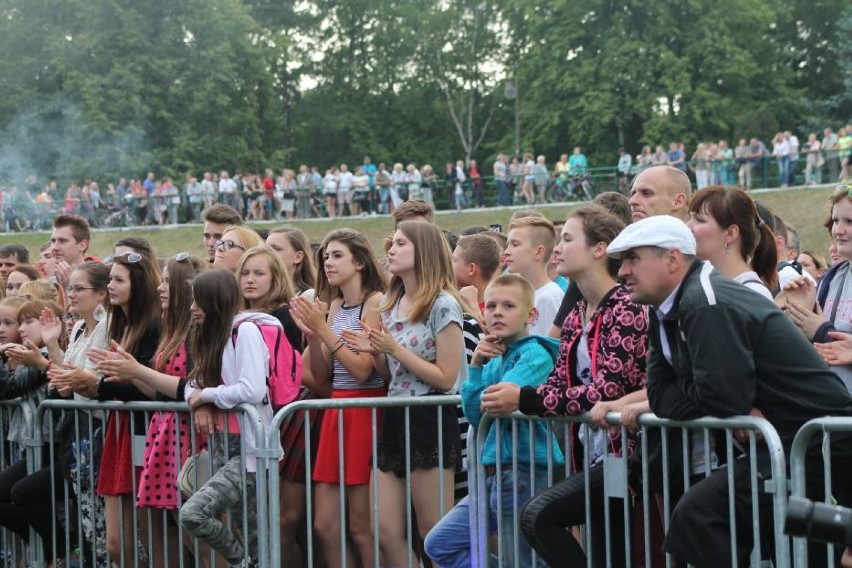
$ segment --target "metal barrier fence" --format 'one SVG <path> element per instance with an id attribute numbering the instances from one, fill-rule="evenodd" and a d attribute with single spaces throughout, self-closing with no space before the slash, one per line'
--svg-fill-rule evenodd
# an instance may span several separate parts
<path id="1" fill-rule="evenodd" d="M 824 473 L 824 503 L 833 504 L 833 498 L 831 493 L 832 481 L 832 461 L 830 449 L 831 437 L 831 432 L 852 432 L 852 418 L 844 417 L 825 417 L 811 420 L 801 427 L 794 439 L 790 453 L 791 497 L 806 498 L 806 464 L 808 450 L 812 440 L 816 435 L 821 434 L 822 438 L 820 447 Z M 793 541 L 793 555 L 795 568 L 808 567 L 808 544 L 805 538 L 795 537 Z M 833 545 L 826 545 L 827 562 L 829 566 L 833 565 L 835 552 Z"/>
<path id="2" fill-rule="evenodd" d="M 251 427 L 262 451 L 265 429 L 255 407 L 241 404 L 232 414 L 221 413 L 223 434 L 205 439 L 196 433 L 194 418 L 185 403 L 129 402 L 105 402 L 74 400 L 47 400 L 41 404 L 35 416 L 32 445 L 34 458 L 33 471 L 49 477 L 51 509 L 59 513 L 59 523 L 54 518 L 49 542 L 31 541 L 31 566 L 45 566 L 50 559 L 64 559 L 68 566 L 182 566 L 187 565 L 228 566 L 223 560 L 182 529 L 178 513 L 185 501 L 176 484 L 183 456 L 194 456 L 207 444 L 213 474 L 231 455 L 240 455 L 242 465 L 246 463 L 246 446 L 230 435 L 242 429 L 230 416 L 241 415 L 244 427 Z M 143 507 L 136 501 L 141 480 L 139 467 L 157 448 L 145 446 L 146 435 L 153 418 L 164 440 L 173 439 L 174 453 L 163 458 L 161 471 L 149 470 L 151 476 L 164 479 L 162 485 L 155 483 L 151 486 L 165 496 L 172 491 L 177 506 L 167 508 Z M 267 518 L 265 474 L 259 470 L 256 476 L 241 467 L 239 477 L 241 503 L 232 504 L 241 508 L 241 523 L 236 528 L 245 543 L 251 541 L 253 522 Z M 96 471 L 98 464 L 104 465 L 97 450 L 104 440 L 111 440 L 111 447 L 122 446 L 131 463 L 114 460 L 111 475 L 124 471 L 127 478 L 117 484 L 129 484 L 129 492 L 116 489 L 106 492 L 125 496 L 104 499 L 96 487 L 104 471 Z M 267 555 L 267 527 L 257 524 L 256 556 L 261 559 Z M 250 508 L 246 498 L 248 481 L 255 477 L 256 495 L 256 514 L 249 515 Z M 192 484 L 199 489 L 205 482 L 203 467 L 197 466 Z M 232 526 L 232 514 L 240 511 L 230 506 L 223 522 L 226 529 Z M 109 515 L 113 524 L 103 526 L 105 507 L 117 507 Z M 251 546 L 246 544 L 244 558 L 247 562 Z M 43 426 L 48 426 L 46 436 L 39 435 Z M 239 452 L 232 446 L 239 443 Z"/>
<path id="3" fill-rule="evenodd" d="M 722 419 L 709 417 L 684 422 L 661 419 L 647 413 L 639 418 L 641 441 L 646 442 L 652 430 L 659 430 L 661 455 L 658 468 L 662 477 L 662 495 L 652 496 L 650 477 L 655 471 L 649 459 L 648 443 L 640 443 L 637 449 L 640 461 L 629 466 L 624 459 L 604 458 L 603 486 L 590 487 L 589 467 L 583 468 L 583 499 L 585 503 L 584 527 L 589 527 L 593 512 L 592 491 L 601 491 L 604 507 L 604 550 L 600 551 L 601 543 L 593 544 L 591 531 L 585 529 L 583 539 L 587 566 L 593 566 L 593 554 L 604 552 L 607 566 L 620 566 L 611 560 L 616 546 L 624 551 L 623 566 L 633 566 L 630 523 L 632 515 L 630 501 L 631 490 L 641 490 L 644 566 L 656 565 L 652 558 L 651 527 L 654 521 L 650 513 L 652 506 L 661 496 L 663 531 L 668 533 L 674 501 L 673 494 L 686 493 L 690 487 L 714 471 L 713 453 L 714 431 L 724 434 L 724 464 L 727 468 L 727 480 L 731 554 L 731 566 L 737 566 L 736 519 L 734 512 L 734 450 L 736 446 L 748 460 L 752 504 L 757 504 L 760 490 L 772 494 L 774 544 L 773 562 L 776 568 L 788 568 L 790 564 L 788 541 L 783 532 L 787 498 L 784 451 L 779 436 L 767 420 L 747 416 Z M 477 429 L 476 456 L 481 455 L 492 424 L 496 429 L 496 440 L 500 443 L 505 421 L 511 424 L 513 449 L 518 447 L 517 423 L 530 423 L 540 420 L 564 424 L 561 444 L 565 449 L 566 474 L 576 473 L 569 466 L 575 448 L 569 425 L 584 425 L 583 462 L 589 463 L 591 424 L 587 416 L 542 419 L 516 414 L 509 419 L 494 420 L 485 414 Z M 476 470 L 478 504 L 476 524 L 477 566 L 490 566 L 488 517 L 484 466 L 480 462 Z M 499 566 L 535 566 L 535 555 L 528 559 L 518 557 L 518 519 L 516 510 L 513 527 L 514 556 L 507 559 L 501 546 L 496 556 Z M 758 507 L 752 506 L 752 535 L 754 543 L 750 561 L 751 566 L 760 566 L 763 555 L 761 548 L 761 529 Z M 610 534 L 611 502 L 615 498 L 623 501 L 624 528 L 623 547 L 617 542 L 621 535 Z M 771 475 L 760 487 L 757 455 L 760 442 L 766 445 Z M 532 483 L 535 467 L 526 472 L 519 468 L 519 455 L 513 450 L 511 464 L 502 464 L 512 470 L 513 476 L 529 475 Z M 669 448 L 669 432 L 681 432 L 680 448 Z M 621 456 L 627 456 L 627 431 L 621 426 Z M 741 444 L 735 438 L 735 430 L 745 430 L 748 438 Z M 496 471 L 497 492 L 501 491 L 501 466 L 498 460 Z M 618 413 L 609 413 L 607 423 L 618 427 Z M 497 510 L 498 542 L 509 536 L 501 534 L 499 520 L 503 512 Z M 549 482 L 553 482 L 553 465 L 550 458 L 546 466 Z M 667 555 L 665 561 L 667 567 L 672 565 L 672 558 Z M 552 459 L 553 450 L 548 443 L 547 454 Z M 531 454 L 526 461 L 535 464 Z M 532 434 L 529 447 L 532 454 Z"/>
<path id="4" fill-rule="evenodd" d="M 320 411 L 340 411 L 330 418 L 324 417 L 324 423 L 336 427 L 338 472 L 338 481 L 325 484 L 337 489 L 338 534 L 333 537 L 339 540 L 336 546 L 326 539 L 325 548 L 339 548 L 337 553 L 325 558 L 326 565 L 346 567 L 350 561 L 349 545 L 354 536 L 347 537 L 347 520 L 351 520 L 347 506 L 347 469 L 353 466 L 346 459 L 345 448 L 348 444 L 346 411 L 361 409 L 368 411 L 370 432 L 369 449 L 372 456 L 369 479 L 371 540 L 370 547 L 374 565 L 378 566 L 382 548 L 380 544 L 378 468 L 377 460 L 381 410 L 400 409 L 403 413 L 404 464 L 400 473 L 404 482 L 404 517 L 407 566 L 420 565 L 412 550 L 418 539 L 415 529 L 416 523 L 412 502 L 412 434 L 414 426 L 411 413 L 413 409 L 431 408 L 436 413 L 438 470 L 445 470 L 444 455 L 445 451 L 443 428 L 445 413 L 450 413 L 452 420 L 458 421 L 457 407 L 460 403 L 460 396 L 422 396 L 410 397 L 329 399 L 297 401 L 280 410 L 274 418 L 268 434 L 267 447 L 272 449 L 284 430 L 292 428 L 287 424 L 301 413 L 304 420 L 302 435 L 304 439 L 304 480 L 306 487 L 312 487 L 313 481 L 315 445 L 316 440 L 312 438 L 316 417 L 310 413 Z M 281 524 L 280 515 L 281 479 L 273 474 L 269 479 L 269 523 L 270 529 L 268 567 L 278 568 L 292 551 L 282 549 L 281 536 L 278 528 Z M 314 565 L 313 551 L 317 549 L 314 523 L 311 516 L 316 498 L 309 489 L 305 493 L 307 515 L 305 540 L 306 564 L 309 568 Z M 447 487 L 443 477 L 439 477 L 437 491 L 441 516 L 446 513 L 443 504 L 453 488 Z M 282 457 L 281 452 L 267 451 L 265 457 L 276 462 Z M 283 456 L 287 455 L 286 447 Z"/>
<path id="5" fill-rule="evenodd" d="M 26 461 L 27 471 L 31 468 L 31 452 L 26 452 L 26 441 L 32 438 L 35 404 L 30 398 L 18 398 L 10 400 L 0 400 L 0 471 L 5 471 L 22 460 Z M 22 562 L 26 562 L 26 550 L 24 542 L 16 533 L 5 527 L 0 527 L 0 567 L 16 567 Z M 19 432 L 23 436 L 21 445 L 8 440 L 9 435 L 12 430 L 13 416 L 17 411 L 20 418 L 18 424 Z M 30 531 L 30 540 L 35 536 L 34 531 Z"/>

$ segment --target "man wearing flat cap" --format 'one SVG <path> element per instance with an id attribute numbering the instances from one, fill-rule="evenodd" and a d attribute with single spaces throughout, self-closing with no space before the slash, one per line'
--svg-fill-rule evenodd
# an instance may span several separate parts
<path id="1" fill-rule="evenodd" d="M 807 420 L 828 415 L 852 416 L 852 398 L 839 378 L 828 367 L 806 339 L 774 304 L 714 270 L 710 264 L 696 258 L 695 238 L 683 222 L 669 215 L 644 218 L 627 227 L 608 247 L 608 254 L 623 259 L 619 273 L 634 301 L 651 305 L 647 387 L 650 409 L 659 417 L 685 421 L 707 415 L 722 417 L 751 414 L 765 417 L 776 429 L 787 453 L 797 431 Z M 696 567 L 731 565 L 731 528 L 729 524 L 727 466 L 723 466 L 690 488 L 674 508 L 665 541 L 665 551 Z M 734 458 L 734 498 L 736 514 L 736 556 L 740 566 L 748 565 L 753 542 L 749 456 L 741 449 Z M 845 506 L 852 504 L 852 435 L 836 433 L 832 437 L 832 495 Z M 808 489 L 811 498 L 823 500 L 823 472 L 818 439 L 807 455 Z M 760 483 L 758 505 L 761 531 L 772 531 L 771 503 Z M 759 443 L 758 468 L 763 475 L 768 472 L 768 456 L 763 445 Z M 826 555 L 815 547 L 810 566 L 825 565 Z M 724 441 L 715 448 L 724 451 Z"/>

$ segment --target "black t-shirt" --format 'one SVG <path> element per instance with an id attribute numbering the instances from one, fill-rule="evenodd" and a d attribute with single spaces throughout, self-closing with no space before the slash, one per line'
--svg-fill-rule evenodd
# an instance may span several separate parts
<path id="1" fill-rule="evenodd" d="M 269 314 L 279 320 L 284 330 L 285 335 L 295 350 L 301 353 L 303 350 L 303 335 L 290 314 L 289 306 L 283 305 L 278 308 Z"/>
<path id="2" fill-rule="evenodd" d="M 575 282 L 571 281 L 567 290 L 563 298 L 562 302 L 553 322 L 554 326 L 561 330 L 565 319 L 570 312 L 583 297 L 578 287 Z"/>

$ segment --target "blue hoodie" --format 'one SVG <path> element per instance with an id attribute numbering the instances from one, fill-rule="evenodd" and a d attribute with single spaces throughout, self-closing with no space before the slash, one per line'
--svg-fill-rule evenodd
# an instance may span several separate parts
<path id="1" fill-rule="evenodd" d="M 554 366 L 558 354 L 559 340 L 530 334 L 511 344 L 503 356 L 495 357 L 482 367 L 469 366 L 467 379 L 461 386 L 462 407 L 465 415 L 471 424 L 478 425 L 481 417 L 480 409 L 482 393 L 487 387 L 502 382 L 509 382 L 524 386 L 538 386 L 545 383 Z M 529 434 L 530 423 L 534 428 L 534 457 L 536 465 L 547 465 L 548 436 L 551 437 L 554 464 L 564 464 L 564 458 L 556 440 L 544 421 L 519 421 L 517 431 L 518 451 L 514 453 L 512 445 L 512 428 L 506 424 L 502 425 L 501 464 L 512 465 L 513 455 L 517 455 L 518 463 L 528 466 L 530 461 Z M 491 425 L 480 459 L 483 465 L 497 465 L 495 425 Z"/>

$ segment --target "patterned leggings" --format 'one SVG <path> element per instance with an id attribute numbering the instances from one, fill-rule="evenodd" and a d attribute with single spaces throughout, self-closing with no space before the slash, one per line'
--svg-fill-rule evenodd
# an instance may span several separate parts
<path id="1" fill-rule="evenodd" d="M 218 552 L 231 564 L 240 564 L 244 558 L 246 544 L 253 561 L 257 562 L 257 520 L 255 476 L 245 473 L 245 499 L 247 508 L 248 536 L 243 542 L 232 532 L 228 523 L 220 521 L 220 514 L 230 511 L 232 515 L 233 526 L 242 529 L 243 511 L 243 484 L 242 480 L 243 464 L 238 454 L 225 463 L 198 492 L 185 502 L 180 511 L 180 523 L 192 534 Z"/>

